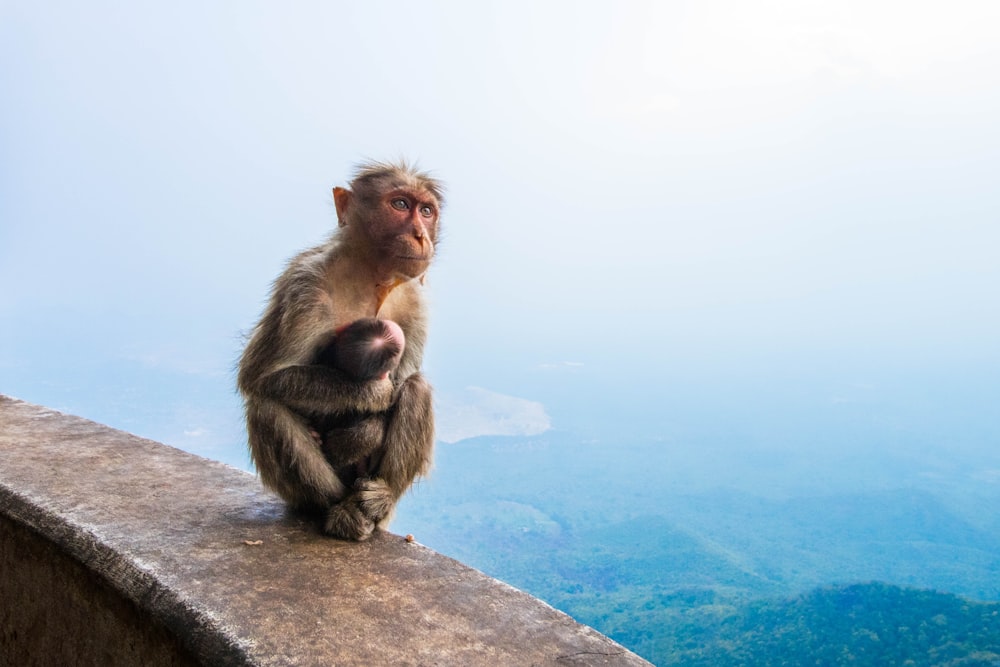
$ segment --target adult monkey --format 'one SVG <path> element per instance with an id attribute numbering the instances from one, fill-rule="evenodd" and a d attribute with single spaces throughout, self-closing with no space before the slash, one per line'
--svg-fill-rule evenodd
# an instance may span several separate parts
<path id="1" fill-rule="evenodd" d="M 422 279 L 434 255 L 442 200 L 442 184 L 406 164 L 371 163 L 360 166 L 348 188 L 333 188 L 339 227 L 327 242 L 297 255 L 275 282 L 268 305 L 239 362 L 238 385 L 244 398 L 250 451 L 263 482 L 296 509 L 323 514 L 325 532 L 341 538 L 363 540 L 389 520 L 395 504 L 415 478 L 428 470 L 434 438 L 431 387 L 419 372 L 426 338 L 426 311 L 421 293 Z M 405 335 L 405 347 L 396 369 L 387 377 L 357 379 L 321 360 L 337 331 L 357 320 L 375 317 L 396 322 Z M 317 431 L 340 415 L 361 413 L 384 419 L 384 436 L 378 450 L 369 454 L 348 451 L 337 464 L 331 464 L 320 445 L 324 440 L 334 451 L 352 438 L 339 440 L 335 431 L 318 438 Z"/>

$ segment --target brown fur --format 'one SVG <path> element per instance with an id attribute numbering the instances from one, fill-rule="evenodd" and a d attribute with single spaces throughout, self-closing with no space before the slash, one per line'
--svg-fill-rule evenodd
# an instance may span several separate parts
<path id="1" fill-rule="evenodd" d="M 337 369 L 358 382 L 388 377 L 398 366 L 405 344 L 403 331 L 392 321 L 374 318 L 363 318 L 338 329 L 330 343 L 320 349 L 313 363 Z M 313 426 L 326 459 L 333 466 L 342 482 L 352 484 L 357 478 L 368 474 L 367 461 L 381 449 L 385 436 L 386 420 L 382 413 L 363 413 L 349 412 L 345 414 L 317 415 Z"/>
<path id="2" fill-rule="evenodd" d="M 334 189 L 340 227 L 327 242 L 297 255 L 275 282 L 266 310 L 250 338 L 240 362 L 237 383 L 244 398 L 251 455 L 264 483 L 296 508 L 325 514 L 325 531 L 339 537 L 361 540 L 388 522 L 397 501 L 417 476 L 428 472 L 433 444 L 432 389 L 419 372 L 427 333 L 426 311 L 419 281 L 433 256 L 441 201 L 441 185 L 407 165 L 363 165 L 348 189 Z M 320 351 L 331 342 L 334 330 L 359 319 L 376 317 L 394 320 L 404 332 L 405 346 L 397 368 L 389 378 L 355 378 L 337 368 L 315 363 Z M 361 415 L 348 426 L 362 429 L 338 434 L 335 429 L 319 438 L 323 425 L 346 415 Z M 398 198 L 409 202 L 405 211 L 388 204 Z"/>

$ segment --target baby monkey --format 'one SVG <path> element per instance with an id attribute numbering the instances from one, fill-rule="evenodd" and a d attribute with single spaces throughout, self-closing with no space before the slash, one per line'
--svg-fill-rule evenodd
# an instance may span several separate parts
<path id="1" fill-rule="evenodd" d="M 405 338 L 402 330 L 394 321 L 372 318 L 363 318 L 345 325 L 336 330 L 332 342 L 318 352 L 316 363 L 338 369 L 357 381 L 384 379 L 398 366 L 405 346 Z"/>
<path id="2" fill-rule="evenodd" d="M 401 327 L 391 320 L 364 318 L 352 322 L 337 329 L 331 342 L 317 353 L 315 363 L 339 370 L 355 381 L 362 382 L 387 378 L 397 368 L 405 347 L 405 337 Z M 381 447 L 386 425 L 384 413 L 355 413 L 315 420 L 312 433 L 319 443 L 325 457 L 343 481 L 349 485 L 359 478 L 366 477 L 380 462 L 372 459 L 372 454 Z"/>

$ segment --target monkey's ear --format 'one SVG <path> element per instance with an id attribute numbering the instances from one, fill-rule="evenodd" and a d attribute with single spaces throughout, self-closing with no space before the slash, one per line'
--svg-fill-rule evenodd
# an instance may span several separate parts
<path id="1" fill-rule="evenodd" d="M 347 212 L 352 200 L 352 192 L 342 187 L 334 187 L 333 193 L 338 219 L 338 224 L 342 227 L 347 224 Z"/>

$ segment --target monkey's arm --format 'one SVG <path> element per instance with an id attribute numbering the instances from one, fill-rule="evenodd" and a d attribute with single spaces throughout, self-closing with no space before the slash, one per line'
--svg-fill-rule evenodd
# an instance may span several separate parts
<path id="1" fill-rule="evenodd" d="M 301 414 L 325 415 L 352 412 L 385 412 L 393 402 L 393 387 L 390 379 L 378 379 L 360 382 L 352 380 L 336 369 L 317 365 L 292 365 L 265 375 L 251 386 L 251 391 L 258 396 L 276 401 Z"/>

